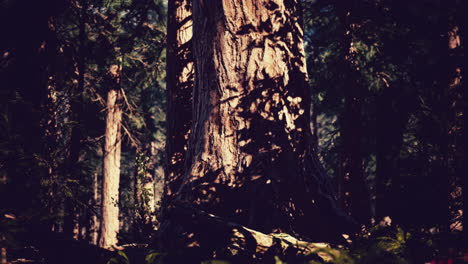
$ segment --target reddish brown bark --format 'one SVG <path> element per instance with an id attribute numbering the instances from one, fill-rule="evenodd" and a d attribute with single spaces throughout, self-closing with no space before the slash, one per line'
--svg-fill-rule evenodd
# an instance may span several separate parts
<path id="1" fill-rule="evenodd" d="M 198 209 L 263 232 L 280 232 L 299 233 L 317 240 L 336 239 L 349 225 L 341 211 L 337 209 L 332 189 L 312 147 L 310 124 L 310 97 L 303 45 L 303 35 L 301 11 L 298 1 L 276 0 L 250 1 L 225 0 L 221 1 L 193 1 L 194 29 L 194 56 L 195 64 L 194 115 L 183 182 L 176 196 L 177 201 L 192 204 Z M 204 242 L 202 233 L 192 234 L 188 231 L 184 234 L 189 246 Z M 180 230 L 168 218 L 161 229 L 161 233 Z M 193 226 L 188 219 L 185 228 Z"/>

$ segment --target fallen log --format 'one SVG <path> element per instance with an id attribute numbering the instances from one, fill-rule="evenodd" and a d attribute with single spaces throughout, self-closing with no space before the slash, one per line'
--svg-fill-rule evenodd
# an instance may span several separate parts
<path id="1" fill-rule="evenodd" d="M 185 260 L 189 259 L 195 262 L 210 259 L 219 259 L 243 263 L 258 262 L 264 262 L 268 259 L 274 259 L 275 256 L 287 261 L 287 259 L 305 259 L 309 260 L 314 259 L 326 262 L 333 260 L 333 255 L 340 254 L 339 250 L 332 249 L 329 243 L 315 243 L 298 239 L 288 234 L 282 233 L 276 233 L 266 234 L 229 221 L 182 203 L 176 203 L 170 207 L 162 224 L 156 235 L 155 246 L 163 252 L 177 252 L 184 255 Z"/>

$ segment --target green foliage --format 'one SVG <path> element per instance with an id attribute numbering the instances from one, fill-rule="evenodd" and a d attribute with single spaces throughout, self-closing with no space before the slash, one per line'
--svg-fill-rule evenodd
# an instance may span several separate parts
<path id="1" fill-rule="evenodd" d="M 314 260 L 305 261 L 300 263 L 318 264 L 322 263 L 345 264 L 363 264 L 384 263 L 399 264 L 424 263 L 432 259 L 436 251 L 431 237 L 423 233 L 417 235 L 413 235 L 398 227 L 386 227 L 376 226 L 364 232 L 354 238 L 350 245 L 344 247 L 320 248 L 316 250 L 310 255 Z M 282 261 L 280 257 L 276 256 L 275 263 L 287 263 Z M 316 260 L 315 256 L 319 256 L 322 260 Z"/>
<path id="2" fill-rule="evenodd" d="M 405 231 L 399 227 L 384 227 L 376 226 L 358 236 L 354 242 L 351 245 L 349 250 L 351 255 L 356 261 L 356 263 L 405 263 L 422 263 L 427 261 L 434 257 L 435 251 L 430 237 L 423 233 L 419 233 L 415 235 Z"/>
<path id="3" fill-rule="evenodd" d="M 106 264 L 130 264 L 130 260 L 125 252 L 121 251 L 117 251 L 117 256 L 111 258 Z"/>
<path id="4" fill-rule="evenodd" d="M 152 250 L 146 255 L 145 260 L 146 264 L 164 264 L 163 259 L 165 255 L 165 254 Z"/>
<path id="5" fill-rule="evenodd" d="M 202 261 L 201 264 L 229 264 L 230 262 L 219 260 L 210 260 L 206 261 Z"/>

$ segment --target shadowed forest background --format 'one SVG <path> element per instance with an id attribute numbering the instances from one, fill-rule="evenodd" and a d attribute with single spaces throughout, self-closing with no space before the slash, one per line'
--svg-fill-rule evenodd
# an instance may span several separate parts
<path id="1" fill-rule="evenodd" d="M 0 263 L 211 263 L 210 258 L 238 263 L 424 263 L 438 260 L 464 264 L 463 256 L 468 250 L 468 220 L 463 213 L 468 211 L 468 89 L 465 78 L 468 2 L 461 0 L 245 0 L 99 0 L 0 0 Z"/>

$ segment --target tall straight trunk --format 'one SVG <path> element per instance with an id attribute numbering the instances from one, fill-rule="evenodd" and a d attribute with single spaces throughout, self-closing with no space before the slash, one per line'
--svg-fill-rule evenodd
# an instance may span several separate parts
<path id="1" fill-rule="evenodd" d="M 93 172 L 92 185 L 93 193 L 91 205 L 92 205 L 92 209 L 89 215 L 90 215 L 90 219 L 88 234 L 90 243 L 94 245 L 98 245 L 99 229 L 99 220 L 97 211 L 99 207 L 100 203 L 99 190 L 99 183 L 98 174 L 96 171 L 94 174 Z"/>
<path id="2" fill-rule="evenodd" d="M 462 212 L 463 238 L 464 246 L 468 246 L 468 84 L 466 79 L 462 79 L 463 94 L 462 94 L 464 103 L 463 104 L 463 118 L 461 140 L 461 145 L 463 149 L 462 156 L 461 176 L 462 196 Z M 466 42 L 465 39 L 468 33 L 468 30 L 465 28 L 463 32 L 463 42 Z M 463 62 L 462 69 L 466 69 L 467 63 Z M 467 61 L 466 60 L 466 56 L 462 56 L 465 57 L 463 61 Z M 464 26 L 468 26 L 467 22 Z M 466 47 L 463 48 L 466 50 Z"/>
<path id="3" fill-rule="evenodd" d="M 461 81 L 460 85 L 462 98 L 462 125 L 460 144 L 462 149 L 461 157 L 462 163 L 460 173 L 462 192 L 462 210 L 463 240 L 465 248 L 468 247 L 468 81 L 466 77 L 460 79 Z M 468 65 L 466 62 L 467 58 L 466 53 L 468 49 L 466 45 L 468 36 L 468 19 L 464 11 L 468 7 L 468 3 L 464 2 L 464 3 L 457 14 L 457 19 L 460 29 L 460 41 L 462 51 L 460 55 L 460 76 L 464 76 Z"/>
<path id="4" fill-rule="evenodd" d="M 71 94 L 71 115 L 76 124 L 73 127 L 71 131 L 67 172 L 70 179 L 74 181 L 79 180 L 79 176 L 77 175 L 78 169 L 77 167 L 79 160 L 82 147 L 81 142 L 83 137 L 81 128 L 79 124 L 82 110 L 85 76 L 85 62 L 86 56 L 85 47 L 86 33 L 85 29 L 86 23 L 86 17 L 87 1 L 82 1 L 81 5 L 76 7 L 80 9 L 79 36 L 79 41 L 77 63 L 77 69 L 78 73 L 77 78 L 77 84 Z M 71 198 L 66 198 L 65 204 L 64 232 L 70 237 L 77 238 L 77 233 L 76 231 L 79 227 L 79 221 L 76 219 L 77 211 L 76 205 Z"/>
<path id="5" fill-rule="evenodd" d="M 310 94 L 306 69 L 303 42 L 302 16 L 299 2 L 283 0 L 270 1 L 254 0 L 244 0 L 202 1 L 193 1 L 195 78 L 194 103 L 194 122 L 191 130 L 186 169 L 182 185 L 176 195 L 177 201 L 237 223 L 265 232 L 289 232 L 311 237 L 315 240 L 335 240 L 348 226 L 345 217 L 337 207 L 331 185 L 312 147 L 310 125 Z M 173 235 L 204 246 L 210 243 L 210 239 L 203 240 L 204 232 Z M 168 230 L 174 223 L 168 218 L 160 230 Z M 185 227 L 190 228 L 196 225 L 186 218 Z"/>
<path id="6" fill-rule="evenodd" d="M 450 231 L 461 230 L 462 226 L 461 219 L 461 190 L 460 181 L 463 176 L 462 165 L 463 150 L 458 142 L 460 139 L 460 132 L 462 128 L 463 120 L 463 93 L 461 83 L 461 51 L 460 30 L 458 26 L 451 23 L 448 33 L 448 82 L 448 93 L 449 107 L 448 111 L 449 117 L 449 126 L 447 130 L 448 145 L 449 161 L 451 161 L 449 167 L 454 167 L 455 169 L 449 170 L 454 172 L 448 180 L 448 191 L 449 217 Z"/>
<path id="7" fill-rule="evenodd" d="M 167 56 L 167 126 L 166 153 L 167 157 L 166 166 L 166 193 L 167 197 L 171 197 L 177 190 L 180 186 L 184 168 L 187 145 L 192 118 L 192 97 L 194 82 L 194 73 L 192 51 L 192 13 L 191 0 L 174 0 L 168 2 Z"/>
<path id="8" fill-rule="evenodd" d="M 314 107 L 310 110 L 312 111 L 311 118 L 312 134 L 312 138 L 313 146 L 316 151 L 318 151 L 318 144 L 319 146 L 318 140 L 319 142 L 318 136 L 319 138 L 318 131 L 319 130 L 318 128 L 319 124 L 317 118 L 318 120 L 318 113 L 319 109 L 318 109 L 315 104 Z M 315 95 L 312 97 L 316 96 L 318 95 Z"/>
<path id="9" fill-rule="evenodd" d="M 164 194 L 164 190 L 165 186 L 164 181 L 164 167 L 158 162 L 157 157 L 161 156 L 164 152 L 164 143 L 159 141 L 154 141 L 150 143 L 151 153 L 151 164 L 150 169 L 153 176 L 153 187 L 154 191 L 153 192 L 154 206 L 153 210 L 154 214 L 154 220 L 153 222 L 156 228 L 160 225 L 160 220 L 162 202 Z"/>
<path id="10" fill-rule="evenodd" d="M 8 263 L 7 254 L 7 248 L 2 244 L 5 243 L 5 237 L 2 235 L 0 238 L 0 264 L 6 264 Z"/>
<path id="11" fill-rule="evenodd" d="M 460 74 L 456 72 L 461 70 L 456 57 L 460 45 L 459 30 L 450 17 L 449 17 L 445 28 L 447 37 L 441 40 L 441 48 L 443 49 L 445 57 L 442 64 L 444 71 L 441 71 L 441 76 L 440 95 L 435 95 L 438 100 L 434 108 L 440 112 L 439 116 L 440 124 L 434 124 L 441 127 L 441 131 L 439 137 L 434 139 L 438 151 L 435 162 L 433 177 L 436 184 L 437 203 L 435 205 L 435 209 L 438 213 L 437 224 L 439 224 L 443 233 L 450 232 L 452 214 L 451 212 L 455 205 L 452 196 L 454 194 L 452 187 L 455 187 L 456 183 L 453 167 L 457 167 L 453 163 L 456 153 L 455 141 L 456 139 L 456 122 L 458 118 L 456 113 L 457 103 L 457 90 L 460 80 Z"/>
<path id="12" fill-rule="evenodd" d="M 370 196 L 365 181 L 361 149 L 362 133 L 362 88 L 359 82 L 359 73 L 358 66 L 356 61 L 357 51 L 354 45 L 354 31 L 358 25 L 355 16 L 355 12 L 358 7 L 355 1 L 348 1 L 342 6 L 340 6 L 341 18 L 344 27 L 343 44 L 343 48 L 345 52 L 344 59 L 344 68 L 347 84 L 344 88 L 345 107 L 342 116 L 342 143 L 341 180 L 342 184 L 340 196 L 344 207 L 350 215 L 362 224 L 367 224 L 370 220 Z"/>
<path id="13" fill-rule="evenodd" d="M 121 150 L 121 142 L 122 138 L 121 133 L 122 107 L 123 95 L 120 87 L 120 66 L 111 65 L 109 75 L 111 79 L 109 83 L 111 87 L 108 91 L 107 96 L 107 103 L 106 107 L 107 113 L 106 120 L 105 137 L 102 186 L 102 208 L 99 246 L 103 248 L 111 248 L 117 244 L 117 234 L 119 230 L 119 194 L 120 172 Z"/>
<path id="14" fill-rule="evenodd" d="M 464 88 L 463 97 L 464 101 L 463 112 L 463 119 L 461 139 L 461 146 L 463 147 L 462 158 L 461 174 L 462 198 L 462 215 L 463 237 L 463 243 L 466 248 L 468 245 L 468 91 L 467 93 L 468 86 L 465 79 L 462 83 Z M 465 62 L 462 69 L 465 69 L 466 64 Z"/>
<path id="15" fill-rule="evenodd" d="M 405 100 L 403 92 L 399 84 L 392 84 L 393 86 L 385 87 L 378 99 L 376 126 L 376 150 L 376 208 L 375 212 L 376 220 L 379 221 L 386 216 L 395 217 L 398 212 L 398 207 L 401 200 L 398 193 L 400 181 L 400 174 L 398 168 L 400 150 L 403 143 L 403 138 L 405 127 L 409 117 L 409 110 L 407 106 L 414 103 L 409 100 Z"/>

